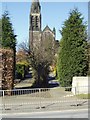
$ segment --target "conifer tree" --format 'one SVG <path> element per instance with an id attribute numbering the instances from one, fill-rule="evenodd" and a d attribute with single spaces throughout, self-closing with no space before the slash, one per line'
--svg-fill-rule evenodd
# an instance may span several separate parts
<path id="1" fill-rule="evenodd" d="M 8 12 L 9 11 L 5 11 L 3 15 L 2 16 L 2 42 L 1 43 L 3 48 L 10 48 L 14 50 L 15 51 L 16 47 L 15 49 L 16 45 L 16 35 L 14 33 L 13 26 L 10 20 L 10 18 Z"/>
<path id="2" fill-rule="evenodd" d="M 16 50 L 16 34 L 15 36 L 13 26 L 10 20 L 10 18 L 8 12 L 9 11 L 5 11 L 3 15 L 2 14 L 1 23 L 1 27 L 0 27 L 2 30 L 1 38 L 0 39 L 0 43 L 2 47 L 3 48 L 8 49 L 6 48 L 11 49 L 13 50 L 14 62 L 14 67 L 13 69 L 14 71 L 13 70 L 14 76 L 15 79 L 15 58 L 16 54 L 15 56 Z"/>
<path id="3" fill-rule="evenodd" d="M 74 76 L 85 76 L 87 75 L 88 67 L 87 52 L 86 54 L 87 44 L 87 35 L 86 30 L 87 28 L 86 23 L 83 22 L 83 18 L 81 13 L 76 9 L 75 9 L 71 11 L 69 16 L 68 20 L 65 21 L 61 31 L 62 37 L 62 39 L 60 43 L 60 47 L 58 59 L 58 77 L 60 81 L 62 87 L 63 86 L 71 86 L 72 82 L 73 75 Z"/>

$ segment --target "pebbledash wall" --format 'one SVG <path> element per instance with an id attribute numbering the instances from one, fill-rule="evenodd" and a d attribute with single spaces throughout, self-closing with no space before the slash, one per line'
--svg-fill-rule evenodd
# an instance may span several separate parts
<path id="1" fill-rule="evenodd" d="M 77 94 L 85 94 L 90 93 L 90 89 L 89 91 L 90 87 L 89 89 L 90 85 L 90 81 L 89 83 L 90 77 L 90 76 L 85 77 L 83 76 L 79 77 L 73 77 L 72 86 L 72 92 L 74 95 Z"/>

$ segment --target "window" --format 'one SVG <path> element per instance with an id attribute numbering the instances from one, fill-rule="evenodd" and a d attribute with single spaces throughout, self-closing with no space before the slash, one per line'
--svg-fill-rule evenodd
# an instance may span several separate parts
<path id="1" fill-rule="evenodd" d="M 38 16 L 36 16 L 36 29 L 38 29 Z"/>

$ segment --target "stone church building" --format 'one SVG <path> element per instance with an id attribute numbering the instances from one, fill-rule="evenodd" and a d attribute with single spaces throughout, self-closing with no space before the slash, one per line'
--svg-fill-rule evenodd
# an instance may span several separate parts
<path id="1" fill-rule="evenodd" d="M 35 49 L 35 48 L 39 48 L 37 47 L 44 45 L 42 44 L 45 39 L 47 43 L 47 40 L 52 39 L 53 45 L 55 49 L 56 47 L 55 51 L 57 51 L 57 49 L 59 46 L 59 41 L 57 40 L 55 40 L 55 29 L 52 30 L 48 27 L 50 26 L 46 26 L 43 30 L 41 28 L 42 24 L 41 17 L 42 19 L 41 12 L 41 7 L 39 1 L 40 0 L 33 0 L 31 6 L 30 17 L 30 21 L 29 36 L 29 47 L 31 51 Z"/>

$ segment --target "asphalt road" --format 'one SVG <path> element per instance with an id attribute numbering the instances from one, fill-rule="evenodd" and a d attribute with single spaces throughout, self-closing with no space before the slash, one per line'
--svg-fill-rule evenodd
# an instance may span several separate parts
<path id="1" fill-rule="evenodd" d="M 88 110 L 87 109 L 79 110 L 81 109 L 77 110 L 70 110 L 58 111 L 54 111 L 40 112 L 25 113 L 19 113 L 5 114 L 1 117 L 6 118 L 88 118 Z"/>

